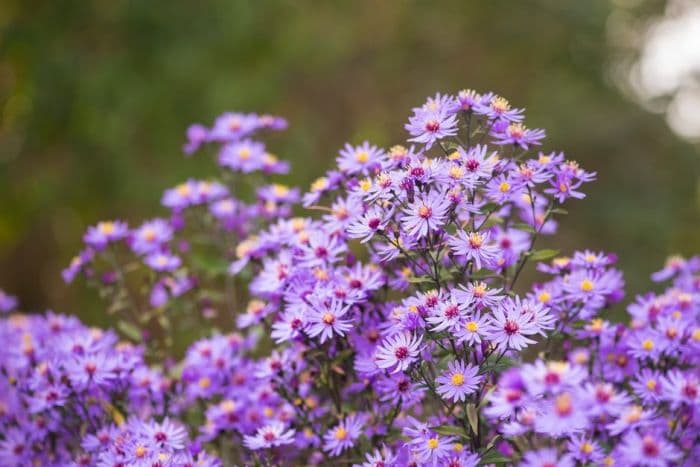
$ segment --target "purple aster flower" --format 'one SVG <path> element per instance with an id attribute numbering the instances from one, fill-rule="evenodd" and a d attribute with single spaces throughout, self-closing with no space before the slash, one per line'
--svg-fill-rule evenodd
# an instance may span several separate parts
<path id="1" fill-rule="evenodd" d="M 439 332 L 445 330 L 454 328 L 460 321 L 464 314 L 466 306 L 451 298 L 452 299 L 440 303 L 436 309 L 431 310 L 431 315 L 426 318 L 426 321 L 434 326 L 431 330 L 434 332 Z"/>
<path id="2" fill-rule="evenodd" d="M 167 271 L 171 271 L 178 268 L 181 264 L 181 260 L 179 257 L 168 252 L 158 252 L 147 255 L 144 262 L 152 269 L 159 272 Z"/>
<path id="3" fill-rule="evenodd" d="M 455 402 L 461 402 L 465 400 L 466 396 L 477 390 L 479 383 L 483 380 L 483 376 L 478 375 L 479 368 L 473 365 L 466 364 L 461 361 L 453 361 L 448 364 L 448 370 L 436 379 L 437 387 L 437 392 L 445 399 Z"/>
<path id="4" fill-rule="evenodd" d="M 551 188 L 544 189 L 544 192 L 553 196 L 560 203 L 562 203 L 569 198 L 582 199 L 587 195 L 579 191 L 575 191 L 583 184 L 580 180 L 575 180 L 567 174 L 561 173 L 554 179 L 550 181 Z"/>
<path id="5" fill-rule="evenodd" d="M 405 333 L 401 333 L 393 336 L 387 337 L 377 350 L 375 360 L 376 364 L 379 368 L 388 369 L 393 368 L 393 373 L 406 370 L 417 358 L 420 352 L 420 345 L 423 337 Z"/>
<path id="6" fill-rule="evenodd" d="M 347 233 L 350 238 L 362 238 L 361 242 L 365 243 L 371 239 L 376 232 L 384 230 L 391 219 L 391 212 L 388 213 L 376 206 L 374 206 L 369 209 L 360 217 L 349 225 L 347 229 Z"/>
<path id="7" fill-rule="evenodd" d="M 424 463 L 435 466 L 440 465 L 445 465 L 441 461 L 445 460 L 453 451 L 455 437 L 444 437 L 431 431 L 418 438 L 411 440 L 411 444 L 412 450 L 415 454 L 417 459 Z"/>
<path id="8" fill-rule="evenodd" d="M 480 312 L 475 313 L 464 317 L 457 328 L 453 330 L 453 333 L 457 339 L 457 344 L 465 343 L 471 346 L 481 343 L 483 339 L 487 338 L 489 334 L 489 319 L 487 315 L 482 316 Z"/>
<path id="9" fill-rule="evenodd" d="M 265 153 L 265 145 L 259 142 L 248 139 L 233 142 L 223 147 L 219 154 L 219 165 L 229 168 L 235 171 L 240 171 L 244 173 L 249 173 L 261 169 L 263 165 L 263 157 Z"/>
<path id="10" fill-rule="evenodd" d="M 409 123 L 404 126 L 412 137 L 408 141 L 425 144 L 426 148 L 430 148 L 437 140 L 450 136 L 456 135 L 458 131 L 458 121 L 456 115 L 450 113 L 444 109 L 430 110 L 422 108 L 415 110 L 414 114 L 409 118 Z"/>
<path id="11" fill-rule="evenodd" d="M 17 298 L 13 296 L 8 294 L 2 290 L 0 290 L 0 313 L 6 313 L 14 310 L 17 306 L 18 302 Z"/>
<path id="12" fill-rule="evenodd" d="M 128 227 L 125 222 L 117 221 L 106 221 L 104 222 L 100 222 L 95 226 L 89 227 L 83 238 L 86 244 L 99 251 L 105 248 L 108 243 L 120 240 L 126 237 L 128 233 Z"/>
<path id="13" fill-rule="evenodd" d="M 500 145 L 508 145 L 510 144 L 519 146 L 523 149 L 527 149 L 533 145 L 540 145 L 545 136 L 545 131 L 541 129 L 532 130 L 525 127 L 520 123 L 512 123 L 502 132 L 496 133 L 494 136 L 494 143 Z"/>
<path id="14" fill-rule="evenodd" d="M 284 423 L 278 421 L 274 421 L 258 429 L 255 435 L 248 435 L 244 436 L 244 445 L 251 450 L 256 450 L 291 444 L 294 442 L 295 431 L 292 429 L 287 429 Z"/>
<path id="15" fill-rule="evenodd" d="M 92 261 L 95 253 L 93 249 L 88 247 L 88 248 L 82 251 L 76 256 L 72 258 L 68 267 L 61 272 L 61 275 L 65 283 L 71 283 L 80 272 L 83 271 L 84 267 Z"/>
<path id="16" fill-rule="evenodd" d="M 523 467 L 573 467 L 576 465 L 569 455 L 560 455 L 555 448 L 545 448 L 526 452 L 523 457 L 519 465 Z"/>
<path id="17" fill-rule="evenodd" d="M 462 230 L 458 230 L 455 236 L 448 237 L 447 243 L 451 248 L 454 255 L 466 258 L 467 261 L 472 260 L 475 265 L 477 270 L 482 268 L 482 265 L 488 266 L 495 258 L 499 248 L 494 245 L 488 244 L 489 236 L 489 232 L 473 232 L 467 233 Z"/>
<path id="18" fill-rule="evenodd" d="M 532 335 L 540 332 L 540 329 L 532 323 L 530 317 L 522 314 L 516 302 L 509 298 L 497 306 L 490 316 L 489 327 L 489 339 L 503 350 L 509 349 L 520 350 L 536 342 L 526 336 Z"/>
<path id="19" fill-rule="evenodd" d="M 353 447 L 356 441 L 360 436 L 365 423 L 356 415 L 349 415 L 334 428 L 328 431 L 323 438 L 324 442 L 323 446 L 323 450 L 327 452 L 334 457 L 339 455 L 345 450 Z"/>
<path id="20" fill-rule="evenodd" d="M 161 248 L 161 246 L 171 240 L 173 236 L 173 229 L 169 223 L 162 219 L 154 219 L 144 223 L 131 234 L 131 248 L 137 254 L 144 255 L 155 251 Z"/>
<path id="21" fill-rule="evenodd" d="M 355 147 L 348 144 L 340 151 L 340 155 L 337 159 L 339 169 L 344 172 L 353 175 L 361 173 L 367 175 L 382 166 L 382 162 L 386 159 L 386 155 L 384 151 L 366 141 L 360 145 Z"/>
<path id="22" fill-rule="evenodd" d="M 381 448 L 377 448 L 371 453 L 366 453 L 365 460 L 361 465 L 361 467 L 377 467 L 397 465 L 397 457 L 390 448 L 383 444 Z"/>
<path id="23" fill-rule="evenodd" d="M 625 435 L 619 448 L 619 451 L 626 460 L 630 464 L 648 467 L 664 467 L 673 464 L 682 457 L 677 447 L 667 441 L 662 437 L 650 431 L 642 433 L 632 430 Z"/>
<path id="24" fill-rule="evenodd" d="M 510 122 L 518 122 L 523 120 L 523 109 L 512 109 L 508 100 L 495 94 L 491 94 L 488 99 L 483 99 L 475 106 L 474 110 L 475 114 L 484 115 L 493 120 L 502 120 Z"/>
<path id="25" fill-rule="evenodd" d="M 567 444 L 568 453 L 570 454 L 573 459 L 579 461 L 585 465 L 592 464 L 598 465 L 600 461 L 604 459 L 604 451 L 596 441 L 586 436 L 579 435 L 577 436 L 572 436 L 570 441 Z"/>
<path id="26" fill-rule="evenodd" d="M 686 404 L 690 407 L 696 407 L 700 402 L 700 377 L 697 372 L 684 372 L 677 370 L 673 370 L 663 379 L 663 392 L 666 399 L 670 401 L 673 407 L 677 407 L 682 404 Z"/>
<path id="27" fill-rule="evenodd" d="M 305 330 L 310 337 L 316 337 L 320 335 L 320 342 L 322 343 L 336 335 L 342 336 L 353 327 L 352 320 L 341 318 L 349 311 L 349 305 L 345 305 L 334 297 L 333 299 L 322 300 L 318 299 L 312 301 L 312 311 L 308 316 L 308 326 Z"/>
<path id="28" fill-rule="evenodd" d="M 314 232 L 308 237 L 308 242 L 300 247 L 298 254 L 301 265 L 308 267 L 321 266 L 325 264 L 330 264 L 335 262 L 339 256 L 347 251 L 347 244 L 335 236 L 330 236 L 322 232 Z"/>
<path id="29" fill-rule="evenodd" d="M 450 207 L 450 203 L 443 193 L 433 191 L 426 195 L 418 198 L 403 209 L 404 215 L 401 219 L 401 224 L 409 236 L 416 238 L 421 238 L 425 237 L 432 231 L 442 226 L 445 222 Z"/>
<path id="30" fill-rule="evenodd" d="M 185 427 L 172 421 L 167 417 L 161 422 L 151 421 L 144 424 L 144 431 L 153 443 L 162 448 L 169 450 L 179 450 L 184 448 L 187 437 L 187 433 Z"/>
<path id="31" fill-rule="evenodd" d="M 187 141 L 183 146 L 183 150 L 186 155 L 190 155 L 197 151 L 201 145 L 207 142 L 209 138 L 209 130 L 204 126 L 200 124 L 194 124 L 189 126 L 186 133 Z"/>
<path id="32" fill-rule="evenodd" d="M 66 363 L 67 370 L 72 386 L 80 390 L 87 388 L 90 384 L 100 387 L 107 387 L 116 376 L 114 370 L 115 360 L 101 353 L 96 353 L 79 356 Z"/>
<path id="33" fill-rule="evenodd" d="M 258 117 L 254 114 L 233 113 L 227 112 L 218 117 L 215 121 L 209 135 L 210 140 L 222 142 L 233 141 L 237 140 L 251 133 L 257 128 L 258 122 Z"/>

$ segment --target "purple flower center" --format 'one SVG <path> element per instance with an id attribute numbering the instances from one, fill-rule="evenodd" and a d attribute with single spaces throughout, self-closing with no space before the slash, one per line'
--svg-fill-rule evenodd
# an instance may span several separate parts
<path id="1" fill-rule="evenodd" d="M 694 399 L 698 394 L 698 386 L 694 384 L 689 382 L 684 385 L 683 390 L 684 395 L 688 397 L 689 398 Z"/>
<path id="2" fill-rule="evenodd" d="M 425 219 L 429 218 L 432 214 L 432 210 L 429 206 L 423 205 L 419 208 L 418 212 L 419 216 Z"/>
<path id="3" fill-rule="evenodd" d="M 269 442 L 274 440 L 276 437 L 274 433 L 270 432 L 266 432 L 263 436 L 264 439 Z"/>
<path id="4" fill-rule="evenodd" d="M 515 321 L 511 320 L 507 320 L 505 324 L 503 329 L 508 335 L 512 335 L 518 332 L 519 330 L 519 326 Z"/>
<path id="5" fill-rule="evenodd" d="M 413 177 L 422 177 L 425 173 L 424 169 L 422 167 L 418 166 L 419 167 L 413 167 L 410 172 Z"/>
<path id="6" fill-rule="evenodd" d="M 402 360 L 403 360 L 408 357 L 409 353 L 409 351 L 407 347 L 403 346 L 399 347 L 395 350 L 395 355 L 397 359 Z"/>
<path id="7" fill-rule="evenodd" d="M 547 373 L 544 379 L 545 383 L 549 384 L 547 385 L 551 385 L 558 384 L 560 381 L 560 376 L 556 373 L 552 372 L 548 372 L 550 373 Z"/>
<path id="8" fill-rule="evenodd" d="M 459 315 L 459 311 L 457 306 L 455 305 L 451 305 L 446 308 L 446 309 L 444 313 L 446 318 L 454 318 L 458 316 Z"/>
<path id="9" fill-rule="evenodd" d="M 301 327 L 302 323 L 302 322 L 299 318 L 295 318 L 291 321 L 290 326 L 291 328 L 295 330 L 299 329 Z"/>
<path id="10" fill-rule="evenodd" d="M 361 281 L 358 279 L 352 279 L 349 283 L 350 287 L 354 289 L 358 289 L 362 287 L 362 281 Z"/>
<path id="11" fill-rule="evenodd" d="M 87 373 L 92 376 L 96 371 L 97 367 L 96 366 L 93 362 L 89 362 L 85 364 L 84 368 Z"/>
<path id="12" fill-rule="evenodd" d="M 156 433 L 155 433 L 154 437 L 156 441 L 161 442 L 163 442 L 167 440 L 167 436 L 164 432 L 160 431 Z"/>
<path id="13" fill-rule="evenodd" d="M 642 442 L 642 446 L 645 456 L 650 457 L 656 457 L 659 453 L 659 448 L 657 444 L 651 436 L 645 436 Z"/>
<path id="14" fill-rule="evenodd" d="M 328 250 L 324 247 L 320 246 L 315 249 L 315 253 L 316 257 L 321 258 L 326 257 L 328 253 Z"/>
<path id="15" fill-rule="evenodd" d="M 436 132 L 438 131 L 440 127 L 440 123 L 438 121 L 434 120 L 429 120 L 425 125 L 425 129 L 430 132 Z"/>
<path id="16" fill-rule="evenodd" d="M 376 230 L 380 224 L 381 222 L 382 221 L 378 218 L 373 218 L 368 221 L 368 225 L 372 230 Z"/>
<path id="17" fill-rule="evenodd" d="M 479 168 L 480 164 L 478 160 L 474 159 L 467 160 L 466 167 L 468 171 L 473 172 L 475 171 Z"/>

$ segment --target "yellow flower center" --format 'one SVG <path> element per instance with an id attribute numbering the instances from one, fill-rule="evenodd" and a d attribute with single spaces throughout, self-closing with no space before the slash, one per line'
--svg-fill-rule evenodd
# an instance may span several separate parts
<path id="1" fill-rule="evenodd" d="M 199 379 L 198 384 L 200 388 L 205 389 L 209 388 L 211 386 L 211 382 L 210 378 L 206 377 L 203 377 Z"/>
<path id="2" fill-rule="evenodd" d="M 327 178 L 325 177 L 321 177 L 317 179 L 311 184 L 311 191 L 314 192 L 321 191 L 325 189 L 329 186 L 329 182 Z"/>
<path id="3" fill-rule="evenodd" d="M 645 339 L 642 343 L 642 348 L 647 351 L 649 351 L 653 350 L 654 346 L 654 343 L 649 339 Z"/>
<path id="4" fill-rule="evenodd" d="M 587 279 L 585 279 L 580 283 L 580 287 L 581 291 L 586 292 L 591 292 L 594 288 L 594 284 L 591 280 Z"/>
<path id="5" fill-rule="evenodd" d="M 115 226 L 113 222 L 103 222 L 99 224 L 99 229 L 103 234 L 107 235 L 112 234 L 115 230 Z"/>
<path id="6" fill-rule="evenodd" d="M 557 413 L 561 416 L 565 416 L 569 415 L 572 411 L 572 403 L 570 394 L 565 393 L 558 396 L 555 400 L 555 409 Z"/>
<path id="7" fill-rule="evenodd" d="M 343 427 L 338 427 L 335 431 L 334 435 L 337 440 L 341 441 L 346 439 L 348 434 L 346 429 Z"/>
<path id="8" fill-rule="evenodd" d="M 468 331 L 473 333 L 478 331 L 478 323 L 474 321 L 470 321 L 466 323 L 465 327 Z"/>
<path id="9" fill-rule="evenodd" d="M 360 151 L 356 153 L 355 157 L 356 161 L 362 164 L 366 163 L 369 159 L 369 154 L 365 151 Z"/>
<path id="10" fill-rule="evenodd" d="M 147 452 L 146 448 L 144 446 L 140 445 L 138 445 L 135 449 L 135 455 L 137 458 L 141 458 L 145 456 Z"/>
<path id="11" fill-rule="evenodd" d="M 427 445 L 429 449 L 433 450 L 437 448 L 439 444 L 438 439 L 436 438 L 431 438 L 427 441 Z"/>
<path id="12" fill-rule="evenodd" d="M 592 444 L 588 442 L 583 442 L 581 445 L 580 449 L 582 453 L 586 454 L 590 454 L 593 450 L 594 449 Z"/>
<path id="13" fill-rule="evenodd" d="M 452 384 L 455 386 L 460 386 L 465 383 L 464 382 L 464 375 L 460 373 L 456 373 L 452 375 L 451 380 Z"/>
<path id="14" fill-rule="evenodd" d="M 650 379 L 646 382 L 646 388 L 652 391 L 656 390 L 657 384 L 656 380 L 652 379 Z"/>
<path id="15" fill-rule="evenodd" d="M 324 323 L 330 325 L 335 321 L 335 318 L 333 314 L 329 313 L 325 313 L 322 318 Z"/>
<path id="16" fill-rule="evenodd" d="M 508 182 L 504 181 L 499 184 L 499 190 L 503 193 L 505 193 L 509 191 L 510 189 L 510 185 Z"/>
<path id="17" fill-rule="evenodd" d="M 372 183 L 371 179 L 367 178 L 359 182 L 359 186 L 362 191 L 366 192 L 372 187 Z"/>
<path id="18" fill-rule="evenodd" d="M 241 159 L 246 160 L 250 158 L 251 154 L 251 152 L 249 148 L 245 147 L 240 149 L 238 154 Z"/>
<path id="19" fill-rule="evenodd" d="M 463 444 L 459 443 L 454 443 L 453 446 L 453 450 L 457 452 L 462 452 L 464 447 Z"/>
<path id="20" fill-rule="evenodd" d="M 545 291 L 541 291 L 538 295 L 538 300 L 542 303 L 548 303 L 551 299 L 551 295 L 549 292 Z"/>

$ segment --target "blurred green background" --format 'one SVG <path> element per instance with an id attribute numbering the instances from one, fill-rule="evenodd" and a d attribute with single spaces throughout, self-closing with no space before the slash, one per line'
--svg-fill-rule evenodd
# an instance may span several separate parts
<path id="1" fill-rule="evenodd" d="M 294 170 L 287 182 L 305 186 L 331 164 L 343 142 L 367 139 L 385 146 L 405 140 L 403 126 L 411 108 L 439 90 L 453 92 L 463 88 L 497 91 L 528 111 L 528 127 L 544 127 L 549 135 L 546 149 L 561 149 L 588 169 L 598 171 L 599 181 L 587 187 L 588 199 L 571 203 L 560 233 L 548 245 L 566 250 L 587 247 L 618 252 L 632 294 L 648 288 L 648 277 L 671 251 L 688 254 L 700 251 L 700 222 L 697 187 L 700 164 L 697 147 L 679 140 L 660 117 L 649 113 L 623 95 L 610 79 L 609 70 L 618 53 L 609 44 L 607 27 L 616 9 L 641 18 L 661 12 L 664 2 L 551 0 L 533 1 L 243 1 L 1 0 L 0 5 L 0 287 L 19 295 L 26 308 L 77 312 L 97 324 L 102 312 L 94 293 L 78 284 L 66 287 L 58 274 L 79 248 L 85 227 L 103 218 L 125 218 L 131 222 L 165 213 L 158 205 L 162 190 L 190 176 L 205 176 L 212 167 L 199 158 L 185 159 L 180 150 L 188 123 L 196 121 L 208 124 L 223 110 L 261 111 L 285 116 L 292 122 L 289 131 L 272 139 L 272 151 L 293 161 Z"/>

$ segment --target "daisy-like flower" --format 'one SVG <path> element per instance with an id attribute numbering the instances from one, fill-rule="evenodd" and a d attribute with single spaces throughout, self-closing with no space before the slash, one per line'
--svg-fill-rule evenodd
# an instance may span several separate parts
<path id="1" fill-rule="evenodd" d="M 426 318 L 427 323 L 434 325 L 431 331 L 438 332 L 455 327 L 460 321 L 464 314 L 464 305 L 458 303 L 455 299 L 451 299 L 439 304 L 438 308 L 432 310 L 431 315 Z"/>
<path id="2" fill-rule="evenodd" d="M 397 465 L 397 457 L 390 448 L 383 444 L 381 448 L 377 448 L 371 453 L 367 453 L 365 456 L 365 462 L 361 463 L 361 467 L 377 467 Z"/>
<path id="3" fill-rule="evenodd" d="M 597 465 L 604 458 L 604 452 L 597 442 L 586 436 L 579 435 L 577 436 L 572 436 L 571 440 L 567 443 L 567 449 L 572 458 L 586 465 L 593 463 Z"/>
<path id="4" fill-rule="evenodd" d="M 425 463 L 424 465 L 445 465 L 439 462 L 445 459 L 453 450 L 454 437 L 443 437 L 436 433 L 430 432 L 422 436 L 422 439 L 411 441 L 413 451 L 416 455 L 417 459 Z"/>
<path id="5" fill-rule="evenodd" d="M 184 449 L 187 436 L 187 431 L 182 425 L 175 423 L 168 418 L 166 418 L 161 422 L 150 421 L 144 425 L 144 430 L 149 436 L 152 442 L 162 448 L 173 450 Z"/>
<path id="6" fill-rule="evenodd" d="M 406 333 L 401 333 L 389 337 L 380 345 L 376 353 L 375 362 L 379 368 L 388 369 L 393 368 L 392 373 L 406 370 L 417 358 L 420 352 L 420 348 L 422 337 Z"/>
<path id="7" fill-rule="evenodd" d="M 508 145 L 510 144 L 518 146 L 525 150 L 534 145 L 540 145 L 545 136 L 545 131 L 541 129 L 532 130 L 527 128 L 520 123 L 512 123 L 507 126 L 503 132 L 496 133 L 494 136 L 494 143 L 500 145 Z"/>
<path id="8" fill-rule="evenodd" d="M 244 445 L 251 450 L 256 450 L 274 447 L 293 443 L 295 431 L 292 429 L 287 429 L 284 423 L 278 421 L 274 421 L 258 429 L 255 435 L 248 435 L 244 436 Z"/>
<path id="9" fill-rule="evenodd" d="M 575 464 L 570 455 L 560 455 L 555 448 L 545 448 L 526 452 L 523 457 L 519 465 L 523 467 L 574 467 Z"/>
<path id="10" fill-rule="evenodd" d="M 446 199 L 444 193 L 432 191 L 428 194 L 418 198 L 407 207 L 403 209 L 404 215 L 401 219 L 402 226 L 409 235 L 415 238 L 422 238 L 427 236 L 430 231 L 442 226 L 445 222 L 450 205 L 450 201 Z"/>
<path id="11" fill-rule="evenodd" d="M 498 247 L 488 243 L 489 239 L 489 232 L 473 232 L 467 233 L 464 231 L 460 230 L 456 232 L 456 236 L 449 236 L 448 243 L 454 255 L 465 258 L 474 262 L 477 270 L 482 268 L 482 265 L 488 266 L 490 262 L 494 260 L 498 251 Z"/>
<path id="12" fill-rule="evenodd" d="M 5 313 L 9 312 L 13 310 L 17 307 L 18 301 L 16 297 L 8 294 L 2 290 L 0 290 L 0 312 Z"/>
<path id="13" fill-rule="evenodd" d="M 539 333 L 540 329 L 531 321 L 531 316 L 523 315 L 516 302 L 509 298 L 498 305 L 490 316 L 489 325 L 489 339 L 503 350 L 509 349 L 516 350 L 521 350 L 531 344 L 536 342 L 528 337 L 525 337 Z"/>
<path id="14" fill-rule="evenodd" d="M 356 440 L 360 437 L 364 422 L 358 416 L 353 414 L 347 417 L 334 428 L 328 431 L 324 436 L 323 450 L 327 452 L 332 456 L 338 456 L 344 451 L 354 446 Z"/>
<path id="15" fill-rule="evenodd" d="M 581 407 L 573 393 L 568 390 L 557 395 L 552 399 L 544 401 L 542 414 L 535 421 L 535 427 L 537 432 L 557 437 L 564 435 L 580 432 L 586 428 L 588 424 L 588 419 L 585 412 Z"/>
<path id="16" fill-rule="evenodd" d="M 263 157 L 265 153 L 265 145 L 259 142 L 248 139 L 228 144 L 222 147 L 219 156 L 219 165 L 229 168 L 235 171 L 240 171 L 244 173 L 250 173 L 261 169 L 263 165 Z"/>
<path id="17" fill-rule="evenodd" d="M 465 343 L 469 345 L 474 345 L 479 344 L 489 335 L 489 320 L 486 314 L 482 316 L 480 312 L 477 312 L 472 315 L 467 316 L 462 319 L 457 327 L 453 331 L 453 333 L 457 339 L 457 344 Z"/>
<path id="18" fill-rule="evenodd" d="M 153 253 L 147 256 L 144 261 L 153 270 L 161 272 L 166 271 L 171 271 L 178 268 L 181 264 L 181 259 L 177 256 L 167 252 L 156 252 L 158 253 Z"/>
<path id="19" fill-rule="evenodd" d="M 409 119 L 409 123 L 404 126 L 412 137 L 408 141 L 425 144 L 428 149 L 437 141 L 448 136 L 454 136 L 458 132 L 457 123 L 457 117 L 440 110 L 436 111 L 420 109 L 415 112 Z"/>
<path id="20" fill-rule="evenodd" d="M 679 370 L 673 370 L 664 378 L 663 385 L 663 391 L 665 398 L 671 401 L 672 406 L 676 407 L 686 403 L 689 407 L 697 406 L 700 402 L 700 378 L 697 373 L 689 372 L 682 372 Z"/>
<path id="21" fill-rule="evenodd" d="M 677 447 L 668 442 L 662 437 L 650 431 L 642 433 L 632 430 L 625 435 L 620 446 L 619 451 L 630 464 L 648 467 L 664 467 L 672 464 L 682 456 Z"/>
<path id="22" fill-rule="evenodd" d="M 377 167 L 381 167 L 382 162 L 386 159 L 386 155 L 384 151 L 366 141 L 360 145 L 355 147 L 348 144 L 340 151 L 340 155 L 337 159 L 339 169 L 351 175 L 361 173 L 365 175 L 369 174 L 372 169 Z"/>
<path id="23" fill-rule="evenodd" d="M 132 233 L 130 241 L 132 250 L 136 253 L 141 255 L 150 253 L 156 251 L 165 243 L 171 240 L 173 236 L 173 229 L 169 223 L 162 219 L 154 219 L 144 223 Z"/>
<path id="24" fill-rule="evenodd" d="M 120 240 L 126 237 L 128 233 L 128 227 L 125 222 L 117 221 L 103 221 L 105 222 L 100 222 L 95 226 L 89 227 L 83 238 L 86 244 L 97 250 L 101 250 L 105 248 L 108 243 Z"/>
<path id="25" fill-rule="evenodd" d="M 484 281 L 469 282 L 465 288 L 462 284 L 452 291 L 452 295 L 460 302 L 469 304 L 475 306 L 477 310 L 480 310 L 487 307 L 493 307 L 503 299 L 506 296 L 501 294 L 502 289 L 490 288 L 488 286 Z"/>
<path id="26" fill-rule="evenodd" d="M 347 233 L 350 238 L 360 238 L 362 243 L 366 243 L 368 241 L 379 231 L 384 230 L 391 219 L 391 212 L 388 213 L 376 206 L 373 206 L 365 213 L 355 221 L 350 224 L 347 229 Z"/>
<path id="27" fill-rule="evenodd" d="M 341 318 L 349 311 L 349 305 L 345 305 L 339 300 L 334 298 L 323 300 L 313 300 L 313 308 L 308 317 L 308 326 L 305 330 L 310 337 L 316 337 L 320 335 L 320 342 L 323 343 L 335 334 L 342 336 L 353 327 L 352 320 Z"/>
<path id="28" fill-rule="evenodd" d="M 466 400 L 466 396 L 474 392 L 478 387 L 479 383 L 483 380 L 483 376 L 478 375 L 478 367 L 467 364 L 461 361 L 453 361 L 448 364 L 448 369 L 440 376 L 435 380 L 438 384 L 437 391 L 443 399 L 450 400 L 454 402 Z"/>

